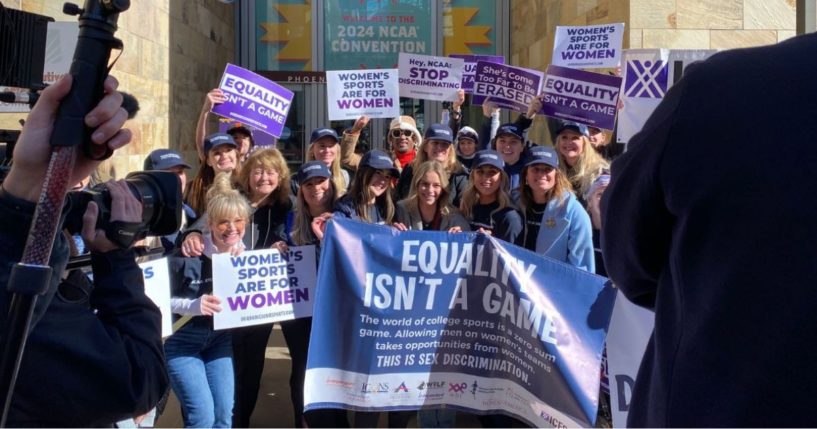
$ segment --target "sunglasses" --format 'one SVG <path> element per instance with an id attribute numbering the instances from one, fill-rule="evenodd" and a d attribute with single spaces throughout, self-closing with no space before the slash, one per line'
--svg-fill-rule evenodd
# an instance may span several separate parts
<path id="1" fill-rule="evenodd" d="M 398 138 L 402 136 L 405 137 L 411 137 L 413 133 L 412 132 L 411 130 L 395 129 L 393 129 L 390 133 L 391 137 L 396 138 Z"/>

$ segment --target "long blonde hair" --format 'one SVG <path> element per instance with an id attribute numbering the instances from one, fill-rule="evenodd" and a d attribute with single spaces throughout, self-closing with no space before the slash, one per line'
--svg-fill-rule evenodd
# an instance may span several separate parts
<path id="1" fill-rule="evenodd" d="M 567 177 L 575 189 L 576 193 L 580 196 L 584 194 L 598 175 L 605 171 L 609 171 L 609 164 L 593 147 L 588 138 L 584 135 L 580 135 L 580 139 L 582 143 L 583 150 L 573 167 L 569 167 L 566 160 L 557 146 L 557 150 L 560 160 L 560 167 Z"/>
<path id="2" fill-rule="evenodd" d="M 406 199 L 406 203 L 419 211 L 419 206 L 418 189 L 419 183 L 429 171 L 438 175 L 442 188 L 437 202 L 438 209 L 442 217 L 448 216 L 453 208 L 449 200 L 449 175 L 441 163 L 437 161 L 428 161 L 419 165 L 413 173 L 409 195 Z"/>
<path id="3" fill-rule="evenodd" d="M 233 188 L 230 173 L 219 173 L 215 178 L 206 195 L 206 212 L 209 220 L 214 221 L 236 214 L 242 217 L 245 221 L 249 221 L 251 210 L 249 203 L 242 193 Z"/>
<path id="4" fill-rule="evenodd" d="M 332 175 L 332 180 L 335 184 L 335 188 L 338 192 L 338 196 L 341 196 L 346 193 L 347 189 L 350 185 L 346 180 L 343 174 L 341 164 L 341 150 L 339 142 L 338 144 L 337 153 L 329 169 Z M 313 141 L 309 146 L 307 151 L 306 162 L 316 160 L 313 152 L 314 142 Z"/>
<path id="5" fill-rule="evenodd" d="M 368 184 L 377 170 L 368 167 L 364 167 L 358 169 L 349 191 L 356 212 L 360 219 L 366 222 L 373 222 L 369 217 L 367 208 L 369 199 L 370 200 L 374 197 L 369 188 Z M 391 197 L 391 189 L 387 189 L 383 194 L 375 199 L 375 205 L 381 212 L 386 223 L 390 224 L 393 219 L 395 211 L 394 204 Z"/>
<path id="6" fill-rule="evenodd" d="M 563 171 L 559 168 L 555 168 L 555 183 L 553 187 L 546 192 L 546 198 L 549 203 L 554 198 L 559 198 L 559 205 L 564 204 L 566 192 L 573 190 L 570 182 Z M 519 207 L 523 213 L 527 214 L 527 208 L 531 207 L 535 202 L 530 186 L 528 186 L 526 178 L 529 167 L 525 167 L 522 171 L 520 180 L 521 182 L 520 186 L 521 190 L 520 194 Z"/>
<path id="7" fill-rule="evenodd" d="M 465 171 L 457 158 L 456 151 L 454 145 L 450 145 L 447 158 L 443 166 L 449 175 L 459 173 Z M 424 139 L 419 148 L 412 163 L 412 168 L 416 171 L 420 165 L 428 161 L 429 161 L 428 155 L 425 150 L 429 143 L 429 140 Z"/>
<path id="8" fill-rule="evenodd" d="M 290 191 L 290 171 L 284 158 L 278 149 L 274 148 L 264 148 L 253 151 L 243 164 L 241 171 L 234 178 L 235 183 L 245 194 L 249 198 L 252 194 L 250 187 L 250 177 L 256 168 L 270 169 L 278 172 L 278 185 L 275 190 L 262 201 L 259 206 L 271 204 L 275 202 L 286 203 L 289 197 Z"/>
<path id="9" fill-rule="evenodd" d="M 294 213 L 293 226 L 291 232 L 292 241 L 297 245 L 304 245 L 313 243 L 316 237 L 314 235 L 311 228 L 311 224 L 314 218 L 310 213 L 308 205 L 305 200 L 303 193 L 303 185 L 302 183 L 297 192 L 296 205 L 296 209 Z M 331 210 L 338 198 L 335 182 L 329 179 L 329 187 L 332 194 L 329 206 Z"/>
<path id="10" fill-rule="evenodd" d="M 479 197 L 479 193 L 476 188 L 474 176 L 476 173 L 477 168 L 473 168 L 470 173 L 468 185 L 462 195 L 460 203 L 460 211 L 466 219 L 473 220 L 472 216 L 474 206 L 478 203 Z M 501 179 L 500 186 L 497 192 L 497 201 L 499 204 L 498 208 L 492 212 L 492 214 L 508 207 L 515 207 L 508 193 L 509 183 L 509 178 L 506 172 L 500 169 Z"/>

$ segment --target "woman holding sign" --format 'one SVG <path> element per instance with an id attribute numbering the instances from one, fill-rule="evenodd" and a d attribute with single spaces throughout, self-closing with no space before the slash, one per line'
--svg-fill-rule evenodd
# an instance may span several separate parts
<path id="1" fill-rule="evenodd" d="M 519 244 L 523 236 L 523 222 L 521 214 L 517 211 L 508 193 L 509 179 L 504 170 L 504 162 L 500 154 L 493 150 L 485 150 L 477 152 L 471 172 L 469 184 L 463 195 L 460 210 L 470 224 L 471 230 L 488 234 L 511 243 Z"/>
<path id="2" fill-rule="evenodd" d="M 231 420 L 234 396 L 234 386 L 231 336 L 229 331 L 213 331 L 212 315 L 221 311 L 220 299 L 212 295 L 212 255 L 219 253 L 237 253 L 243 249 L 242 241 L 251 210 L 243 196 L 231 186 L 229 175 L 224 172 L 218 176 L 207 194 L 207 207 L 209 232 L 205 237 L 205 248 L 201 256 L 189 258 L 177 254 L 169 258 L 171 285 L 171 307 L 175 315 L 189 318 L 165 343 L 165 352 L 171 385 L 182 407 L 185 427 L 231 427 Z"/>
<path id="3" fill-rule="evenodd" d="M 559 167 L 558 155 L 554 149 L 541 146 L 533 146 L 529 150 L 522 174 L 522 184 L 518 202 L 525 218 L 525 230 L 523 244 L 525 248 L 590 272 L 595 272 L 595 263 L 592 236 L 592 228 L 589 216 L 572 192 L 571 184 Z"/>
<path id="4" fill-rule="evenodd" d="M 395 227 L 401 230 L 429 230 L 454 232 L 471 231 L 468 222 L 457 209 L 453 207 L 449 201 L 449 176 L 442 164 L 436 161 L 427 161 L 418 167 L 412 180 L 409 197 L 397 203 Z"/>

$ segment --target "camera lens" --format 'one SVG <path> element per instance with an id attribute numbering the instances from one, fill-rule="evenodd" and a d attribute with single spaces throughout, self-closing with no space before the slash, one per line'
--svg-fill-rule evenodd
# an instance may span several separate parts
<path id="1" fill-rule="evenodd" d="M 148 172 L 137 172 L 129 174 L 126 178 L 128 185 L 143 205 L 142 224 L 148 235 L 167 235 L 178 231 L 181 222 L 182 200 L 181 189 L 179 179 L 176 173 L 160 171 L 152 171 Z"/>

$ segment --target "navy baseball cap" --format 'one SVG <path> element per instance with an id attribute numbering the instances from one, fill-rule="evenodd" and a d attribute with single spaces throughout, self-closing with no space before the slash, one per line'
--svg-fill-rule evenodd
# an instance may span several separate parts
<path id="1" fill-rule="evenodd" d="M 144 161 L 144 170 L 166 170 L 172 168 L 181 166 L 187 169 L 191 169 L 191 166 L 185 162 L 182 156 L 178 152 L 168 149 L 158 149 L 151 152 Z"/>
<path id="2" fill-rule="evenodd" d="M 235 133 L 239 132 L 244 133 L 249 136 L 253 138 L 253 133 L 251 129 L 241 123 L 235 123 L 234 126 L 227 130 L 226 133 L 232 135 Z"/>
<path id="3" fill-rule="evenodd" d="M 472 170 L 474 170 L 487 165 L 495 167 L 501 170 L 504 170 L 505 163 L 499 152 L 492 150 L 488 149 L 479 151 L 474 155 L 474 160 L 472 166 Z"/>
<path id="4" fill-rule="evenodd" d="M 435 140 L 444 141 L 449 143 L 453 143 L 453 133 L 451 129 L 447 126 L 442 124 L 437 124 L 435 123 L 428 127 L 425 132 L 424 139 L 427 140 Z"/>
<path id="5" fill-rule="evenodd" d="M 303 164 L 298 170 L 297 175 L 298 183 L 303 184 L 310 179 L 316 177 L 327 178 L 331 178 L 332 174 L 326 165 L 320 161 L 311 161 Z"/>
<path id="6" fill-rule="evenodd" d="M 520 140 L 524 140 L 523 131 L 516 125 L 512 123 L 502 124 L 497 130 L 496 135 L 497 138 L 502 135 L 511 135 L 520 139 Z"/>
<path id="7" fill-rule="evenodd" d="M 390 170 L 395 177 L 399 176 L 400 172 L 394 166 L 393 160 L 385 153 L 379 150 L 375 149 L 366 153 L 361 159 L 358 167 L 366 167 L 378 170 Z"/>
<path id="8" fill-rule="evenodd" d="M 558 156 L 556 152 L 553 148 L 544 146 L 534 145 L 527 150 L 527 155 L 524 166 L 525 168 L 535 164 L 544 164 L 554 168 L 558 168 Z"/>
<path id="9" fill-rule="evenodd" d="M 339 138 L 335 130 L 331 128 L 319 128 L 312 131 L 310 139 L 310 143 L 313 143 L 318 140 L 324 137 L 331 137 L 335 142 L 339 142 Z"/>
<path id="10" fill-rule="evenodd" d="M 210 151 L 214 148 L 223 145 L 229 145 L 235 148 L 239 148 L 232 136 L 228 134 L 224 133 L 213 133 L 206 137 L 204 143 L 204 148 L 205 154 L 209 154 Z"/>
<path id="11" fill-rule="evenodd" d="M 568 121 L 564 121 L 558 128 L 554 135 L 557 136 L 566 130 L 570 130 L 575 132 L 586 137 L 590 137 L 589 136 L 588 126 L 574 122 Z"/>

